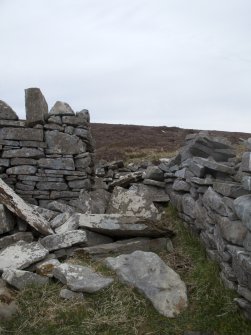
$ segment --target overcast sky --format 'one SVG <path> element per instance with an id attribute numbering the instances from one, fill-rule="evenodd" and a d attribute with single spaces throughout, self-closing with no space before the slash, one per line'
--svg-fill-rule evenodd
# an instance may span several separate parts
<path id="1" fill-rule="evenodd" d="M 24 89 L 30 87 L 39 87 L 45 96 L 50 109 L 57 99 L 68 102 L 76 112 L 84 108 L 90 110 L 92 122 L 171 126 L 200 129 L 214 129 L 251 132 L 251 0 L 0 0 L 0 99 L 11 105 L 21 118 L 25 118 L 24 97 Z"/>

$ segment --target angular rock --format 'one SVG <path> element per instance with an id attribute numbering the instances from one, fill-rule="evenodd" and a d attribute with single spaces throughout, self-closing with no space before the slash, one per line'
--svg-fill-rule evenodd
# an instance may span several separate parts
<path id="1" fill-rule="evenodd" d="M 61 213 L 56 216 L 50 223 L 51 228 L 53 229 L 57 228 L 62 225 L 71 217 L 71 213 L 67 212 L 63 213 Z"/>
<path id="2" fill-rule="evenodd" d="M 48 105 L 42 93 L 39 88 L 27 88 L 29 89 L 25 89 L 25 97 L 26 119 L 26 124 L 30 126 L 33 126 L 37 124 L 44 124 L 46 118 L 48 114 Z"/>
<path id="3" fill-rule="evenodd" d="M 20 241 L 8 247 L 0 252 L 0 271 L 4 271 L 8 269 L 24 269 L 28 267 L 28 266 L 45 258 L 48 253 L 48 250 L 44 248 L 41 244 L 36 242 L 29 243 L 22 241 Z"/>
<path id="4" fill-rule="evenodd" d="M 49 113 L 50 118 L 52 114 L 53 115 L 57 116 L 69 115 L 75 115 L 74 111 L 72 109 L 69 104 L 66 103 L 61 101 L 57 101 L 51 109 Z"/>
<path id="5" fill-rule="evenodd" d="M 248 192 L 242 188 L 242 185 L 238 183 L 228 182 L 215 181 L 214 183 L 213 181 L 213 189 L 224 196 L 235 198 L 247 194 Z"/>
<path id="6" fill-rule="evenodd" d="M 203 196 L 203 203 L 207 208 L 211 209 L 217 213 L 223 216 L 228 216 L 229 214 L 229 210 L 227 206 L 224 202 L 221 196 L 217 193 L 210 187 L 208 189 Z"/>
<path id="7" fill-rule="evenodd" d="M 80 249 L 75 249 L 77 254 L 82 252 L 86 253 L 95 258 L 106 257 L 111 254 L 122 253 L 130 253 L 137 250 L 146 251 L 154 251 L 154 252 L 167 249 L 167 243 L 172 241 L 167 238 L 162 238 L 152 239 L 146 238 L 140 237 L 142 238 L 137 238 L 122 240 L 116 242 L 96 245 L 91 247 L 87 247 Z"/>
<path id="8" fill-rule="evenodd" d="M 191 185 L 185 181 L 184 181 L 180 179 L 176 179 L 173 184 L 173 186 L 172 186 L 175 191 L 178 191 L 189 192 L 189 191 L 191 187 Z"/>
<path id="9" fill-rule="evenodd" d="M 243 241 L 245 237 L 247 234 L 247 229 L 244 224 L 240 221 L 232 221 L 230 220 L 226 217 L 221 217 L 221 215 L 218 219 L 218 222 L 223 238 L 229 242 L 240 246 L 243 246 Z"/>
<path id="10" fill-rule="evenodd" d="M 251 302 L 251 291 L 245 287 L 240 285 L 238 285 L 238 292 L 237 290 L 238 294 L 239 294 L 250 302 Z"/>
<path id="11" fill-rule="evenodd" d="M 43 141 L 43 129 L 27 128 L 22 128 L 9 127 L 5 128 L 1 128 L 0 131 L 0 139 L 16 140 L 27 141 Z"/>
<path id="12" fill-rule="evenodd" d="M 180 276 L 176 273 L 159 258 L 159 256 L 150 252 L 136 251 L 128 255 L 121 255 L 115 258 L 110 257 L 105 259 L 105 264 L 110 268 L 116 272 L 122 282 L 126 283 L 135 287 L 149 299 L 158 312 L 167 317 L 172 318 L 176 316 L 187 307 L 187 295 L 185 283 L 180 278 Z"/>
<path id="13" fill-rule="evenodd" d="M 70 216 L 69 217 L 65 222 L 55 229 L 56 233 L 58 234 L 62 234 L 72 230 L 77 230 L 79 226 L 79 219 L 80 215 L 79 213 L 75 213 L 71 215 L 72 214 L 66 213 Z"/>
<path id="14" fill-rule="evenodd" d="M 163 171 L 156 166 L 148 166 L 144 176 L 144 179 L 149 179 L 159 181 L 164 181 L 164 175 Z"/>
<path id="15" fill-rule="evenodd" d="M 148 197 L 143 197 L 143 195 L 137 193 L 137 190 L 131 189 L 127 190 L 120 187 L 116 187 L 113 192 L 106 212 L 108 214 L 115 214 L 134 215 L 141 216 L 147 218 L 158 218 L 159 212 L 155 205 L 150 201 Z"/>
<path id="16" fill-rule="evenodd" d="M 153 186 L 160 188 L 163 188 L 164 190 L 165 186 L 165 182 L 162 182 L 150 179 L 144 179 L 143 183 L 146 185 Z"/>
<path id="17" fill-rule="evenodd" d="M 128 216 L 121 214 L 80 214 L 79 221 L 79 227 L 110 236 L 121 236 L 126 237 L 149 236 L 153 237 L 168 236 L 172 236 L 173 234 L 171 230 L 166 226 L 167 222 L 166 221 L 164 226 L 163 223 L 153 220 L 142 217 L 136 216 Z"/>
<path id="18" fill-rule="evenodd" d="M 34 228 L 44 235 L 53 234 L 53 232 L 50 227 L 48 222 L 38 213 L 27 204 L 5 183 L 0 178 L 0 202 L 6 206 L 9 210 L 25 221 Z"/>
<path id="19" fill-rule="evenodd" d="M 138 182 L 138 181 L 142 180 L 143 173 L 142 171 L 138 171 L 136 172 L 127 174 L 126 176 L 122 176 L 120 179 L 116 180 L 115 180 L 109 184 L 109 189 L 112 189 L 117 186 L 127 187 L 128 186 L 132 183 Z"/>
<path id="20" fill-rule="evenodd" d="M 75 170 L 75 167 L 74 162 L 72 158 L 42 158 L 38 160 L 38 166 L 41 168 L 51 169 L 60 170 L 60 169 L 67 170 Z"/>
<path id="21" fill-rule="evenodd" d="M 6 281 L 9 284 L 19 290 L 21 290 L 28 286 L 33 285 L 38 286 L 42 286 L 48 283 L 49 278 L 42 276 L 38 275 L 38 274 L 27 271 L 20 270 L 14 269 L 8 269 L 4 271 L 2 275 L 2 279 Z"/>
<path id="22" fill-rule="evenodd" d="M 184 194 L 182 197 L 182 208 L 183 212 L 191 218 L 195 219 L 195 212 L 194 214 L 195 206 L 195 201 L 190 194 Z"/>
<path id="23" fill-rule="evenodd" d="M 47 143 L 49 149 L 52 149 L 55 153 L 64 154 L 70 154 L 72 155 L 81 153 L 86 151 L 84 143 L 76 136 L 67 134 L 54 130 L 55 131 L 46 131 L 45 134 L 46 143 Z"/>
<path id="24" fill-rule="evenodd" d="M 245 196 L 240 196 L 240 197 L 234 200 L 234 205 L 235 211 L 237 215 L 250 231 L 251 231 L 251 195 L 243 195 Z"/>
<path id="25" fill-rule="evenodd" d="M 56 234 L 42 238 L 40 241 L 41 245 L 43 245 L 47 250 L 51 251 L 69 247 L 79 244 L 85 244 L 87 240 L 87 236 L 85 232 L 80 230 L 71 230 L 73 231 L 68 231 L 62 234 Z"/>
<path id="26" fill-rule="evenodd" d="M 83 158 L 75 159 L 75 163 L 76 169 L 85 169 L 90 166 L 90 165 L 92 161 L 91 157 L 89 154 L 88 156 Z"/>
<path id="27" fill-rule="evenodd" d="M 35 166 L 29 165 L 20 165 L 18 166 L 12 167 L 7 169 L 6 172 L 6 174 L 13 174 L 32 175 L 36 173 L 37 169 Z"/>
<path id="28" fill-rule="evenodd" d="M 241 166 L 242 171 L 247 172 L 251 172 L 251 153 L 249 152 L 245 152 L 242 157 L 242 161 Z"/>
<path id="29" fill-rule="evenodd" d="M 163 203 L 169 202 L 170 199 L 168 195 L 164 190 L 157 187 L 148 185 L 140 184 L 134 184 L 128 189 L 133 191 L 137 194 L 142 195 L 142 197 L 147 198 L 150 202 Z"/>
<path id="30" fill-rule="evenodd" d="M 70 290 L 66 289 L 62 289 L 60 292 L 60 298 L 67 300 L 69 300 L 80 301 L 84 299 L 83 293 L 79 292 L 74 292 Z"/>
<path id="31" fill-rule="evenodd" d="M 0 249 L 6 248 L 7 247 L 19 241 L 24 241 L 29 243 L 33 241 L 33 236 L 31 232 L 19 232 L 14 234 L 5 236 L 1 238 L 0 239 Z"/>
<path id="32" fill-rule="evenodd" d="M 5 102 L 1 100 L 0 101 L 0 119 L 7 120 L 18 120 L 18 116 L 17 115 L 9 105 Z"/>
<path id="33" fill-rule="evenodd" d="M 6 151 L 3 152 L 2 157 L 5 158 L 15 158 L 19 157 L 28 158 L 39 158 L 44 157 L 44 153 L 43 150 L 31 148 L 23 148 L 19 149 L 15 149 Z"/>
<path id="34" fill-rule="evenodd" d="M 93 270 L 87 267 L 78 265 L 73 265 L 68 263 L 64 263 L 54 269 L 53 272 L 54 277 L 56 278 L 68 287 L 73 291 L 78 292 L 82 292 L 93 293 L 107 287 L 112 284 L 113 278 L 103 276 L 94 272 Z"/>
<path id="35" fill-rule="evenodd" d="M 76 210 L 72 207 L 64 203 L 57 201 L 53 201 L 48 204 L 48 209 L 59 212 L 63 213 L 65 212 L 74 213 L 75 211 Z"/>
<path id="36" fill-rule="evenodd" d="M 76 116 L 63 116 L 62 119 L 63 124 L 67 124 L 68 125 L 77 127 L 80 126 L 88 126 L 88 123 L 85 116 L 83 114 L 77 113 Z"/>
<path id="37" fill-rule="evenodd" d="M 231 167 L 227 165 L 213 161 L 203 158 L 197 157 L 193 159 L 195 163 L 196 163 L 210 170 L 225 173 L 223 174 L 228 174 L 233 175 L 235 172 L 234 168 Z"/>
<path id="38" fill-rule="evenodd" d="M 14 227 L 16 222 L 14 217 L 13 215 L 4 205 L 0 204 L 0 235 L 8 232 L 12 230 L 13 230 Z"/>

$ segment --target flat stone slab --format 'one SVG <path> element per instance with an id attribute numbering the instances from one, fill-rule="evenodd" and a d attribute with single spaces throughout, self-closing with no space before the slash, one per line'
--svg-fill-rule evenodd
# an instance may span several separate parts
<path id="1" fill-rule="evenodd" d="M 113 278 L 109 277 L 105 277 L 93 271 L 91 268 L 83 266 L 77 265 L 73 265 L 68 263 L 64 263 L 58 266 L 53 270 L 53 274 L 55 278 L 56 278 L 64 284 L 73 291 L 78 292 L 82 292 L 93 293 L 107 287 L 112 284 Z"/>
<path id="2" fill-rule="evenodd" d="M 75 170 L 75 167 L 74 162 L 72 158 L 42 158 L 38 160 L 38 166 L 42 168 L 60 170 Z"/>
<path id="3" fill-rule="evenodd" d="M 117 180 L 115 180 L 109 184 L 109 189 L 113 189 L 114 187 L 119 186 L 126 187 L 132 183 L 137 182 L 141 180 L 142 180 L 143 173 L 142 171 L 138 171 L 133 173 L 128 173 L 127 175 L 123 176 Z"/>
<path id="4" fill-rule="evenodd" d="M 27 204 L 26 204 L 24 200 L 17 195 L 9 186 L 0 179 L 0 202 L 6 206 L 9 210 L 25 221 L 34 228 L 41 233 L 45 235 L 54 234 L 48 222 L 35 210 Z"/>
<path id="5" fill-rule="evenodd" d="M 78 254 L 83 252 L 95 257 L 95 258 L 106 257 L 112 254 L 119 253 L 130 253 L 137 250 L 146 251 L 152 251 L 167 250 L 168 239 L 171 242 L 168 238 L 161 238 L 153 239 L 141 237 L 142 238 L 136 238 L 117 241 L 117 242 L 102 244 L 90 247 L 86 247 L 81 249 L 76 249 L 75 253 Z"/>
<path id="6" fill-rule="evenodd" d="M 0 139 L 18 140 L 27 141 L 43 141 L 43 129 L 29 128 L 22 128 L 9 127 L 5 128 L 1 128 L 0 131 Z"/>
<path id="7" fill-rule="evenodd" d="M 231 167 L 227 165 L 213 161 L 204 158 L 198 157 L 193 158 L 193 160 L 194 162 L 202 166 L 211 170 L 218 171 L 227 174 L 233 175 L 235 172 L 234 168 Z"/>
<path id="8" fill-rule="evenodd" d="M 156 221 L 142 217 L 136 216 L 132 216 L 117 214 L 80 214 L 79 219 L 79 227 L 110 236 L 114 236 L 133 237 L 143 236 L 158 237 L 167 235 L 172 236 L 173 234 L 171 230 L 166 227 L 158 227 L 158 221 Z"/>
<path id="9" fill-rule="evenodd" d="M 28 286 L 33 285 L 38 286 L 42 286 L 48 283 L 49 279 L 48 277 L 41 276 L 35 273 L 28 271 L 19 270 L 15 269 L 9 269 L 4 271 L 2 275 L 2 279 L 6 281 L 9 284 L 19 290 L 23 289 Z"/>
<path id="10" fill-rule="evenodd" d="M 48 253 L 49 253 L 47 249 L 42 246 L 41 244 L 36 242 L 28 243 L 24 241 L 20 241 L 6 248 L 0 252 L 0 271 L 4 271 L 8 269 L 25 269 L 30 265 L 39 261 L 45 258 Z"/>
<path id="11" fill-rule="evenodd" d="M 108 267 L 116 272 L 120 280 L 125 283 L 135 287 L 148 298 L 159 313 L 167 317 L 172 318 L 181 313 L 187 306 L 187 292 L 185 284 L 180 278 L 181 277 L 162 261 L 159 256 L 151 252 L 136 251 L 131 254 L 125 255 L 121 255 L 115 258 L 110 257 L 105 259 L 105 263 Z"/>
<path id="12" fill-rule="evenodd" d="M 80 230 L 71 230 L 73 231 L 68 231 L 62 234 L 56 234 L 45 237 L 40 240 L 40 242 L 47 250 L 51 251 L 60 249 L 70 247 L 77 244 L 82 244 L 86 242 L 87 242 L 87 236 L 85 232 Z"/>

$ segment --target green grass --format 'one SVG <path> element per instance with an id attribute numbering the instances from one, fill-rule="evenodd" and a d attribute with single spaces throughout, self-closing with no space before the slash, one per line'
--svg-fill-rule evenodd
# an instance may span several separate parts
<path id="1" fill-rule="evenodd" d="M 85 294 L 85 302 L 64 302 L 59 297 L 59 292 L 62 286 L 56 283 L 51 283 L 42 289 L 28 288 L 17 294 L 17 298 L 21 312 L 8 323 L 0 323 L 1 329 L 0 334 L 45 335 L 51 334 L 56 335 L 93 335 L 97 334 L 112 335 L 180 335 L 189 330 L 198 331 L 211 331 L 218 335 L 251 335 L 251 323 L 243 318 L 233 301 L 235 293 L 224 288 L 219 278 L 218 267 L 214 262 L 208 261 L 205 252 L 196 237 L 189 233 L 177 217 L 175 212 L 170 206 L 166 212 L 167 219 L 171 221 L 177 236 L 173 239 L 174 251 L 169 253 L 162 251 L 159 256 L 177 272 L 185 282 L 188 289 L 189 306 L 181 315 L 174 319 L 168 319 L 158 314 L 149 302 L 145 299 L 131 287 L 125 286 L 115 280 L 114 284 L 96 294 Z M 72 259 L 72 262 L 91 266 L 96 270 L 105 274 L 115 276 L 112 272 L 98 262 L 94 262 L 84 256 L 77 259 Z"/>

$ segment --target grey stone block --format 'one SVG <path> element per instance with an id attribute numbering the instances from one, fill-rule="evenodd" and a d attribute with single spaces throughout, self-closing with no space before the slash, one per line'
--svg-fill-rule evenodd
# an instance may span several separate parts
<path id="1" fill-rule="evenodd" d="M 48 105 L 42 93 L 39 88 L 29 88 L 25 90 L 25 97 L 26 117 L 26 121 L 27 125 L 33 126 L 37 124 L 44 124 L 46 118 L 48 114 Z"/>

